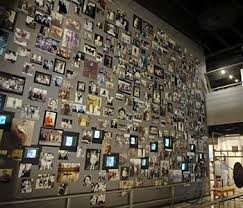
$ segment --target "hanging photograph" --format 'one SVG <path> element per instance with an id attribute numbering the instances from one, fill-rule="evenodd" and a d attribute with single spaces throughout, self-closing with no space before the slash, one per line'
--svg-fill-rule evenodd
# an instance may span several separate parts
<path id="1" fill-rule="evenodd" d="M 2 29 L 6 29 L 10 31 L 13 31 L 14 29 L 17 13 L 14 11 L 10 9 L 5 8 L 1 6 L 0 9 L 0 28 Z"/>
<path id="2" fill-rule="evenodd" d="M 133 27 L 141 31 L 142 29 L 142 19 L 139 17 L 135 15 L 133 15 Z"/>
<path id="3" fill-rule="evenodd" d="M 54 155 L 53 153 L 45 152 L 41 152 L 40 156 L 39 165 L 39 170 L 42 170 L 49 171 L 53 169 L 53 165 Z"/>
<path id="4" fill-rule="evenodd" d="M 21 180 L 20 193 L 31 193 L 33 190 L 33 184 L 34 180 L 32 179 L 23 179 Z"/>
<path id="5" fill-rule="evenodd" d="M 81 26 L 80 22 L 74 19 L 69 17 L 70 18 L 67 18 L 65 23 L 67 27 L 68 28 L 72 30 L 80 30 Z"/>
<path id="6" fill-rule="evenodd" d="M 65 150 L 58 150 L 58 160 L 68 160 L 69 158 L 69 151 Z"/>
<path id="7" fill-rule="evenodd" d="M 109 21 L 105 21 L 104 27 L 104 31 L 108 34 L 116 38 L 118 38 L 119 30 L 119 28 L 117 26 L 113 24 L 108 22 Z"/>
<path id="8" fill-rule="evenodd" d="M 140 95 L 140 87 L 138 86 L 134 86 L 133 91 L 133 95 L 134 97 L 138 97 L 139 99 Z"/>
<path id="9" fill-rule="evenodd" d="M 9 35 L 10 34 L 2 30 L 0 30 L 0 56 L 3 56 L 6 50 L 8 37 Z"/>
<path id="10" fill-rule="evenodd" d="M 115 20 L 116 25 L 124 30 L 128 31 L 129 25 L 129 23 L 127 19 L 125 19 L 125 13 L 123 11 L 119 10 L 118 11 L 116 17 L 116 22 Z"/>
<path id="11" fill-rule="evenodd" d="M 43 64 L 43 69 L 45 69 L 49 71 L 49 70 L 53 70 L 54 62 L 53 60 L 44 59 Z"/>
<path id="12" fill-rule="evenodd" d="M 65 61 L 59 59 L 55 59 L 54 64 L 53 72 L 54 71 L 55 72 L 63 75 L 65 73 L 65 69 L 66 63 Z"/>
<path id="13" fill-rule="evenodd" d="M 25 119 L 39 120 L 40 116 L 40 110 L 38 106 L 34 106 L 26 104 L 24 104 L 21 108 L 20 114 L 20 118 Z"/>
<path id="14" fill-rule="evenodd" d="M 91 195 L 90 198 L 90 204 L 91 206 L 105 204 L 106 194 L 98 194 L 95 192 L 105 192 L 106 190 L 106 186 L 105 182 L 101 182 L 97 183 L 92 183 L 91 192 L 96 194 Z"/>
<path id="15" fill-rule="evenodd" d="M 114 21 L 115 17 L 115 12 L 110 9 L 108 9 L 107 12 L 106 18 L 111 21 Z"/>
<path id="16" fill-rule="evenodd" d="M 84 51 L 83 49 L 84 53 L 85 53 L 89 55 L 94 56 L 96 55 L 96 48 L 90 45 L 86 44 L 84 44 Z"/>
<path id="17" fill-rule="evenodd" d="M 73 126 L 73 120 L 69 119 L 62 118 L 61 123 L 61 128 L 66 128 L 71 129 Z"/>
<path id="18" fill-rule="evenodd" d="M 37 175 L 35 188 L 38 189 L 47 189 L 52 188 L 54 187 L 55 179 L 56 179 L 55 174 L 49 174 L 43 173 L 45 174 L 39 174 Z"/>
<path id="19" fill-rule="evenodd" d="M 56 111 L 58 107 L 58 100 L 54 98 L 49 97 L 48 100 L 48 108 L 49 110 L 53 110 Z"/>
<path id="20" fill-rule="evenodd" d="M 76 152 L 77 150 L 78 142 L 79 138 L 79 134 L 78 132 L 74 132 L 64 131 L 63 134 L 62 144 L 60 148 L 62 150 L 68 150 L 70 152 Z"/>
<path id="21" fill-rule="evenodd" d="M 46 110 L 44 115 L 43 124 L 44 127 L 55 127 L 56 122 L 57 112 L 48 111 Z"/>
<path id="22" fill-rule="evenodd" d="M 22 71 L 22 73 L 29 76 L 33 76 L 34 70 L 35 66 L 34 68 L 34 64 L 28 63 L 24 63 Z"/>
<path id="23" fill-rule="evenodd" d="M 71 50 L 69 50 L 69 49 L 62 46 L 60 46 L 57 51 L 56 55 L 62 58 L 67 59 L 69 60 L 71 57 Z"/>
<path id="24" fill-rule="evenodd" d="M 87 59 L 84 60 L 83 76 L 94 80 L 97 80 L 98 70 L 98 65 L 95 61 Z"/>
<path id="25" fill-rule="evenodd" d="M 86 153 L 85 166 L 85 170 L 99 170 L 100 158 L 100 150 L 98 149 L 86 149 Z"/>
<path id="26" fill-rule="evenodd" d="M 132 93 L 132 84 L 129 82 L 124 81 L 119 79 L 118 82 L 118 91 L 124 93 L 131 95 Z"/>
<path id="27" fill-rule="evenodd" d="M 64 15 L 68 14 L 69 6 L 69 2 L 66 0 L 59 0 L 58 5 L 58 11 L 60 14 L 64 14 Z"/>
<path id="28" fill-rule="evenodd" d="M 102 98 L 97 96 L 92 95 L 88 95 L 87 97 L 86 108 L 86 113 L 88 114 L 100 116 L 101 114 L 101 110 Z"/>
<path id="29" fill-rule="evenodd" d="M 46 14 L 44 14 L 38 11 L 36 11 L 35 14 L 34 20 L 38 23 L 46 27 L 50 27 L 51 23 L 51 16 L 50 16 Z"/>
<path id="30" fill-rule="evenodd" d="M 52 18 L 51 23 L 52 25 L 57 27 L 60 28 L 62 27 L 63 19 L 63 15 L 60 14 L 60 13 L 53 11 L 52 10 L 51 17 Z"/>
<path id="31" fill-rule="evenodd" d="M 96 8 L 96 4 L 88 0 L 84 0 L 83 7 L 83 8 L 82 12 L 88 16 L 92 18 L 95 18 Z"/>
<path id="32" fill-rule="evenodd" d="M 80 172 L 80 163 L 59 163 L 58 167 L 57 182 L 60 183 L 66 183 L 68 184 L 73 183 L 79 180 Z"/>
<path id="33" fill-rule="evenodd" d="M 37 88 L 31 88 L 31 86 L 29 90 L 28 99 L 29 99 L 33 101 L 44 102 L 46 101 L 47 94 L 47 90 L 45 90 Z"/>
<path id="34" fill-rule="evenodd" d="M 56 53 L 59 45 L 59 41 L 55 40 L 51 38 L 47 38 L 41 35 L 38 35 L 36 41 L 35 46 L 40 49 L 44 51 L 46 51 L 50 53 Z"/>
<path id="35" fill-rule="evenodd" d="M 62 100 L 61 105 L 60 114 L 63 115 L 71 116 L 72 114 L 72 104 L 74 103 L 71 102 L 66 100 Z"/>
<path id="36" fill-rule="evenodd" d="M 79 46 L 79 34 L 75 32 L 68 29 L 64 29 L 63 37 L 61 45 L 64 47 L 65 47 L 72 50 L 75 49 L 77 49 Z"/>
<path id="37" fill-rule="evenodd" d="M 27 16 L 25 21 L 25 25 L 30 28 L 33 29 L 37 28 L 36 27 L 36 22 L 35 22 L 33 17 Z"/>
<path id="38" fill-rule="evenodd" d="M 40 84 L 48 86 L 50 86 L 51 82 L 51 79 L 52 75 L 44 73 L 37 71 L 35 73 L 34 82 Z"/>
<path id="39" fill-rule="evenodd" d="M 111 68 L 112 68 L 113 58 L 110 56 L 106 54 L 104 56 L 104 66 Z"/>
<path id="40" fill-rule="evenodd" d="M 35 5 L 36 3 L 37 8 L 43 11 L 48 14 L 51 14 L 51 12 L 54 8 L 54 0 L 35 0 Z"/>
<path id="41" fill-rule="evenodd" d="M 15 75 L 3 72 L 0 72 L 0 91 L 6 92 L 19 95 L 23 95 L 24 88 L 25 84 L 25 79 L 26 78 Z"/>
<path id="42" fill-rule="evenodd" d="M 63 135 L 63 130 L 57 129 L 52 129 L 41 127 L 40 130 L 39 141 L 39 145 L 50 146 L 61 146 L 62 139 Z"/>
<path id="43" fill-rule="evenodd" d="M 17 60 L 17 55 L 15 51 L 7 50 L 6 51 L 4 56 L 4 60 L 11 62 L 11 63 L 15 63 Z"/>
<path id="44" fill-rule="evenodd" d="M 85 28 L 83 29 L 89 32 L 93 32 L 94 24 L 94 22 L 92 20 L 85 18 L 84 25 L 83 27 Z"/>
<path id="45" fill-rule="evenodd" d="M 102 47 L 103 45 L 103 36 L 100 35 L 96 33 L 94 37 L 94 44 L 99 47 Z"/>
<path id="46" fill-rule="evenodd" d="M 35 54 L 32 53 L 31 55 L 30 62 L 36 63 L 37 64 L 42 65 L 43 61 L 43 57 L 39 55 Z"/>
<path id="47" fill-rule="evenodd" d="M 26 177 L 30 177 L 31 170 L 32 164 L 30 163 L 20 163 L 18 175 L 19 178 Z"/>

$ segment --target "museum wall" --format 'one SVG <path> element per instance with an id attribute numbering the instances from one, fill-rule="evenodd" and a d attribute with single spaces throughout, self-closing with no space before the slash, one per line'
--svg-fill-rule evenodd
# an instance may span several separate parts
<path id="1" fill-rule="evenodd" d="M 243 108 L 242 104 L 243 100 L 242 91 L 242 86 L 236 86 L 238 87 L 234 87 L 220 90 L 219 91 L 211 92 L 206 95 L 207 117 L 207 122 L 209 126 L 214 125 L 233 123 L 242 122 L 243 112 Z"/>
<path id="2" fill-rule="evenodd" d="M 0 6 L 0 44 L 0 86 L 1 96 L 0 133 L 1 137 L 0 156 L 0 200 L 24 199 L 36 197 L 53 196 L 78 193 L 93 192 L 93 196 L 72 200 L 72 207 L 78 205 L 83 207 L 99 205 L 114 206 L 125 204 L 129 197 L 125 194 L 95 194 L 95 192 L 137 187 L 165 185 L 184 182 L 192 184 L 176 189 L 176 196 L 190 199 L 200 196 L 204 190 L 198 188 L 208 176 L 207 157 L 207 140 L 204 78 L 205 62 L 202 50 L 186 37 L 133 1 L 72 1 L 32 0 L 27 4 L 22 1 L 11 1 L 7 8 Z M 151 191 L 146 190 L 134 193 L 137 201 L 170 197 L 170 193 L 167 187 Z M 60 200 L 58 204 L 62 207 L 64 203 Z M 41 206 L 52 206 L 48 203 Z"/>

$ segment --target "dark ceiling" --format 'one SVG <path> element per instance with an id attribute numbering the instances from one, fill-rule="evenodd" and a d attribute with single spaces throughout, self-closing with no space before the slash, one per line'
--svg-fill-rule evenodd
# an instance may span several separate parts
<path id="1" fill-rule="evenodd" d="M 134 0 L 164 20 L 204 48 L 205 54 L 209 57 L 223 50 L 231 49 L 241 45 L 243 42 L 243 23 L 242 19 L 243 15 L 243 0 L 205 0 L 201 1 L 191 0 Z"/>

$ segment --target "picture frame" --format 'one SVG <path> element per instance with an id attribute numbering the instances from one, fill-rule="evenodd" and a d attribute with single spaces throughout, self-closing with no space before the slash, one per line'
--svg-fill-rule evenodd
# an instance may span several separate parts
<path id="1" fill-rule="evenodd" d="M 136 15 L 134 13 L 133 18 L 133 27 L 141 31 L 142 29 L 142 19 Z"/>
<path id="2" fill-rule="evenodd" d="M 190 152 L 196 152 L 196 145 L 195 144 L 191 144 L 189 145 L 190 149 Z"/>
<path id="3" fill-rule="evenodd" d="M 59 46 L 59 44 L 60 42 L 52 38 L 46 37 L 45 37 L 42 35 L 38 35 L 35 43 L 36 48 L 38 48 L 46 52 L 48 52 L 52 54 L 55 54 L 56 53 Z"/>
<path id="4" fill-rule="evenodd" d="M 138 86 L 134 86 L 133 89 L 133 96 L 136 97 L 140 98 L 140 87 Z"/>
<path id="5" fill-rule="evenodd" d="M 40 84 L 44 85 L 49 86 L 51 85 L 51 81 L 52 75 L 37 71 L 35 73 L 34 79 L 34 83 Z"/>
<path id="6" fill-rule="evenodd" d="M 17 12 L 11 9 L 0 6 L 0 14 L 1 12 L 0 19 L 1 19 L 0 26 L 1 29 L 5 29 L 13 32 L 14 28 L 16 22 Z"/>
<path id="7" fill-rule="evenodd" d="M 115 25 L 107 21 L 105 21 L 104 28 L 104 32 L 116 38 L 118 38 L 119 32 L 119 28 Z"/>
<path id="8" fill-rule="evenodd" d="M 129 140 L 129 147 L 132 148 L 136 148 L 137 150 L 138 146 L 138 136 L 136 135 L 130 135 Z"/>
<path id="9" fill-rule="evenodd" d="M 4 129 L 3 130 L 8 132 L 8 130 L 9 132 L 11 127 L 12 121 L 13 119 L 15 114 L 14 112 L 4 111 L 2 112 L 0 112 L 0 129 Z"/>
<path id="10" fill-rule="evenodd" d="M 125 80 L 118 79 L 118 91 L 123 93 L 131 95 L 132 93 L 132 84 L 129 82 L 123 81 Z"/>
<path id="11" fill-rule="evenodd" d="M 112 68 L 113 61 L 113 57 L 106 54 L 104 56 L 104 66 L 111 68 Z"/>
<path id="12" fill-rule="evenodd" d="M 77 89 L 76 90 L 78 91 L 85 92 L 86 87 L 86 83 L 81 81 L 78 81 L 77 84 Z"/>
<path id="13" fill-rule="evenodd" d="M 158 142 L 150 142 L 150 152 L 158 152 Z"/>
<path id="14" fill-rule="evenodd" d="M 28 97 L 29 100 L 33 101 L 42 102 L 44 103 L 46 100 L 47 94 L 47 90 L 45 90 L 38 88 L 34 88 L 30 87 Z"/>
<path id="15" fill-rule="evenodd" d="M 100 158 L 101 150 L 99 149 L 86 149 L 86 153 L 85 166 L 85 170 L 99 170 L 100 162 Z"/>
<path id="16" fill-rule="evenodd" d="M 79 139 L 79 132 L 75 132 L 65 131 L 63 132 L 63 136 L 62 143 L 60 149 L 63 150 L 68 150 L 70 152 L 76 152 L 77 150 L 78 143 Z"/>
<path id="17" fill-rule="evenodd" d="M 23 95 L 25 84 L 26 79 L 27 78 L 16 75 L 4 72 L 0 72 L 0 91 L 14 94 L 19 95 Z"/>
<path id="18" fill-rule="evenodd" d="M 94 47 L 90 45 L 85 43 L 84 45 L 84 49 L 83 52 L 91 56 L 96 56 L 96 47 Z"/>
<path id="19" fill-rule="evenodd" d="M 20 162 L 25 163 L 26 163 L 34 165 L 38 165 L 39 163 L 40 154 L 42 149 L 40 146 L 32 146 L 28 147 L 24 147 L 23 155 L 22 157 L 22 161 Z"/>
<path id="20" fill-rule="evenodd" d="M 102 144 L 102 143 L 104 136 L 104 131 L 97 129 L 93 127 L 91 128 L 92 134 L 92 143 Z"/>
<path id="21" fill-rule="evenodd" d="M 141 160 L 141 169 L 148 169 L 149 165 L 149 158 L 147 157 L 142 157 Z"/>
<path id="22" fill-rule="evenodd" d="M 39 140 L 38 144 L 44 146 L 53 146 L 60 147 L 62 142 L 63 135 L 63 131 L 62 129 L 58 129 L 42 127 L 40 129 Z"/>
<path id="23" fill-rule="evenodd" d="M 84 0 L 83 5 L 83 7 L 82 12 L 88 16 L 92 18 L 95 18 L 96 12 L 96 4 L 91 1 L 87 0 Z"/>
<path id="24" fill-rule="evenodd" d="M 43 126 L 46 127 L 54 128 L 56 124 L 57 116 L 57 112 L 46 110 L 45 111 L 43 121 Z"/>
<path id="25" fill-rule="evenodd" d="M 105 170 L 114 169 L 118 169 L 119 163 L 119 154 L 117 153 L 112 153 L 108 154 L 103 154 L 103 162 L 102 169 Z"/>
<path id="26" fill-rule="evenodd" d="M 66 63 L 67 62 L 60 59 L 55 58 L 57 59 L 54 60 L 54 64 L 53 71 L 59 74 L 60 74 L 64 75 L 65 71 Z"/>
<path id="27" fill-rule="evenodd" d="M 172 151 L 173 147 L 173 142 L 172 137 L 166 136 L 165 135 L 163 139 L 164 141 L 164 149 L 168 151 Z"/>

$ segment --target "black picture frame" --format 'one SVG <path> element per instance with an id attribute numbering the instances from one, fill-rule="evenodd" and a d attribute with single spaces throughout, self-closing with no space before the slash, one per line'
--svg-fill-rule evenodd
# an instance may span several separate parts
<path id="1" fill-rule="evenodd" d="M 142 157 L 141 160 L 141 169 L 148 169 L 149 165 L 149 158 L 147 157 Z"/>
<path id="2" fill-rule="evenodd" d="M 92 129 L 91 127 L 92 135 L 92 143 L 102 144 L 102 143 L 104 136 L 104 131 L 97 129 L 93 127 Z"/>
<path id="3" fill-rule="evenodd" d="M 25 84 L 26 78 L 24 77 L 19 76 L 12 74 L 4 72 L 0 72 L 0 91 L 5 92 L 6 92 L 19 95 L 23 95 Z M 19 89 L 15 90 L 13 85 L 17 85 Z M 9 84 L 7 84 L 7 83 L 11 83 L 11 85 Z M 4 83 L 4 82 L 8 82 L 5 84 Z M 7 88 L 6 85 L 9 85 Z M 15 83 L 16 82 L 18 83 Z"/>
<path id="4" fill-rule="evenodd" d="M 196 152 L 196 145 L 195 144 L 191 144 L 189 145 L 190 149 L 190 152 Z"/>
<path id="5" fill-rule="evenodd" d="M 54 128 L 56 126 L 57 116 L 57 112 L 51 111 L 49 110 L 45 110 L 43 121 L 43 126 L 45 127 Z M 55 117 L 53 123 L 52 121 L 53 125 L 49 125 L 47 124 L 51 121 L 47 121 L 47 115 L 48 113 L 55 114 Z"/>
<path id="6" fill-rule="evenodd" d="M 42 149 L 40 146 L 31 146 L 27 147 L 24 147 L 24 149 L 22 159 L 22 163 L 31 163 L 33 165 L 38 165 L 39 163 L 40 154 Z"/>
<path id="7" fill-rule="evenodd" d="M 65 74 L 66 62 L 66 61 L 59 59 L 56 58 L 54 61 L 53 71 L 59 74 L 65 75 L 63 74 Z M 56 68 L 58 63 L 59 63 L 63 64 L 62 69 L 58 69 Z"/>
<path id="8" fill-rule="evenodd" d="M 34 79 L 34 83 L 40 84 L 43 85 L 50 86 L 51 84 L 52 75 L 44 73 L 37 71 L 35 73 Z M 38 75 L 47 76 L 48 82 L 47 83 L 39 81 L 38 80 Z"/>
<path id="9" fill-rule="evenodd" d="M 158 142 L 150 142 L 150 152 L 158 152 Z"/>
<path id="10" fill-rule="evenodd" d="M 81 81 L 79 81 L 77 82 L 77 86 L 76 90 L 81 92 L 85 92 L 86 87 L 86 83 Z"/>
<path id="11" fill-rule="evenodd" d="M 13 118 L 14 118 L 15 112 L 4 111 L 0 113 L 0 129 L 2 129 L 7 132 L 10 131 L 11 126 Z"/>
<path id="12" fill-rule="evenodd" d="M 164 136 L 163 141 L 164 139 L 164 149 L 168 151 L 172 151 L 173 147 L 173 141 L 172 137 L 168 136 Z"/>
<path id="13" fill-rule="evenodd" d="M 198 156 L 198 161 L 204 161 L 205 159 L 205 154 L 203 153 L 199 153 Z"/>
<path id="14" fill-rule="evenodd" d="M 96 6 L 97 8 L 96 4 L 91 1 L 87 0 L 84 0 L 83 4 L 82 13 L 92 18 L 95 18 L 96 14 Z"/>
<path id="15" fill-rule="evenodd" d="M 181 170 L 184 171 L 188 171 L 189 167 L 188 168 L 188 163 L 186 162 L 181 162 Z"/>
<path id="16" fill-rule="evenodd" d="M 125 81 L 121 79 L 118 79 L 118 92 L 119 92 L 131 95 L 132 93 L 133 88 L 132 90 L 132 84 L 129 82 Z M 125 87 L 125 88 L 123 87 L 124 85 Z M 125 86 L 126 85 L 128 86 Z"/>
<path id="17" fill-rule="evenodd" d="M 138 148 L 138 136 L 136 135 L 130 135 L 129 140 L 129 147 L 132 148 Z"/>
<path id="18" fill-rule="evenodd" d="M 119 163 L 119 154 L 117 153 L 111 153 L 109 154 L 104 154 L 103 157 L 103 162 L 102 169 L 105 170 L 114 169 L 118 169 Z"/>
<path id="19" fill-rule="evenodd" d="M 116 38 L 118 38 L 119 30 L 118 26 L 115 25 L 107 21 L 105 21 L 104 28 L 104 32 Z"/>
<path id="20" fill-rule="evenodd" d="M 79 132 L 64 131 L 63 133 L 63 137 L 62 142 L 60 149 L 63 150 L 68 150 L 70 152 L 77 152 L 77 148 L 79 139 Z"/>

